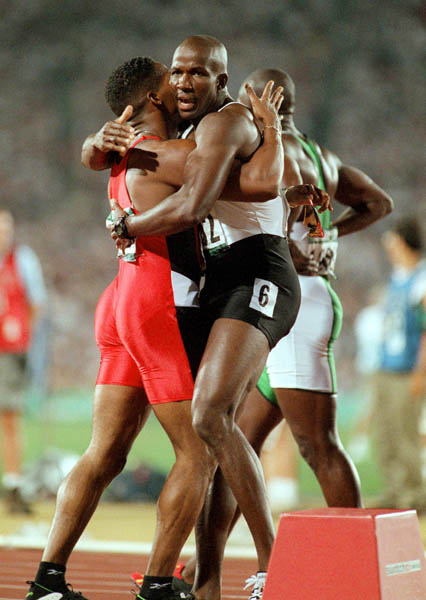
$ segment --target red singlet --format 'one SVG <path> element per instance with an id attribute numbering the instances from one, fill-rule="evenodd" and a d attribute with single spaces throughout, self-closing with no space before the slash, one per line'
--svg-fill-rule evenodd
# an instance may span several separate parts
<path id="1" fill-rule="evenodd" d="M 171 278 L 171 267 L 166 236 L 137 237 L 135 262 L 126 262 L 120 259 L 118 275 L 102 294 L 97 306 L 95 316 L 95 336 L 101 355 L 100 366 L 96 384 L 101 385 L 117 385 L 143 387 L 151 404 L 164 403 L 191 399 L 193 392 L 193 377 L 178 322 Z M 120 163 L 112 167 L 110 181 L 110 195 L 123 209 L 132 205 L 125 182 L 129 151 Z M 132 148 L 145 139 L 159 139 L 142 136 L 135 141 Z"/>

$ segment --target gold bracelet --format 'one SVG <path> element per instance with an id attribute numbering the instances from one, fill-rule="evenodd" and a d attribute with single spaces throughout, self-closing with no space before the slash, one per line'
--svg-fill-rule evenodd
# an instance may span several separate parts
<path id="1" fill-rule="evenodd" d="M 281 128 L 280 130 L 277 126 L 273 125 L 267 125 L 263 127 L 265 128 L 263 129 L 269 128 L 273 129 L 278 132 L 277 133 L 281 134 L 282 133 Z"/>

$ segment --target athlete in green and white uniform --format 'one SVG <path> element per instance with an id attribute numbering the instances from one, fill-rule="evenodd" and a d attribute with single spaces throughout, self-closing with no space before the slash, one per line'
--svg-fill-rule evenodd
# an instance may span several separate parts
<path id="1" fill-rule="evenodd" d="M 295 106 L 295 86 L 290 76 L 281 71 L 273 69 L 255 71 L 246 80 L 256 89 L 266 77 L 284 88 L 284 99 L 281 108 L 285 160 L 284 183 L 285 187 L 301 183 L 313 184 L 327 191 L 331 199 L 348 207 L 332 222 L 328 210 L 320 216 L 325 234 L 323 238 L 309 237 L 307 229 L 303 224 L 303 216 L 294 209 L 289 221 L 292 257 L 298 273 L 302 294 L 301 308 L 293 329 L 271 352 L 257 390 L 250 395 L 238 424 L 258 451 L 272 427 L 284 417 L 288 424 L 303 456 L 315 473 L 329 506 L 361 506 L 360 486 L 356 469 L 340 442 L 336 424 L 337 386 L 332 348 L 341 328 L 342 312 L 341 303 L 329 283 L 333 277 L 338 238 L 365 228 L 392 211 L 392 199 L 365 174 L 356 168 L 346 165 L 333 153 L 307 138 L 296 128 L 293 118 Z"/>
<path id="2" fill-rule="evenodd" d="M 331 226 L 330 212 L 326 211 L 320 215 L 321 224 L 324 231 L 324 237 L 308 237 L 308 228 L 299 220 L 293 225 L 290 237 L 299 250 L 314 260 L 319 266 L 317 275 L 299 275 L 302 297 L 300 309 L 295 323 L 289 334 L 280 340 L 276 347 L 270 352 L 265 368 L 257 387 L 269 401 L 277 404 L 274 388 L 283 388 L 309 390 L 317 392 L 336 393 L 337 388 L 333 349 L 333 344 L 340 332 L 342 323 L 342 306 L 337 295 L 330 285 L 329 279 L 334 276 L 334 267 L 337 249 L 337 228 Z M 317 187 L 326 191 L 323 171 L 320 157 L 312 141 L 296 135 L 294 136 L 317 169 Z"/>

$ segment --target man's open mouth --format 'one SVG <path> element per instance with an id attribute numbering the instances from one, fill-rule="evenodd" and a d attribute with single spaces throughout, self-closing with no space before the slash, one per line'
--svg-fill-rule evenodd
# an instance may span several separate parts
<path id="1" fill-rule="evenodd" d="M 181 96 L 177 98 L 177 102 L 178 108 L 179 110 L 184 112 L 187 111 L 191 111 L 195 108 L 196 104 L 196 100 L 192 97 L 187 97 Z"/>

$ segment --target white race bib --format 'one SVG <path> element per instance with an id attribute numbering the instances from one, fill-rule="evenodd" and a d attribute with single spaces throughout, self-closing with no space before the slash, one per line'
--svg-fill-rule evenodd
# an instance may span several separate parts
<path id="1" fill-rule="evenodd" d="M 227 247 L 225 235 L 222 226 L 221 221 L 215 218 L 210 213 L 205 220 L 201 224 L 201 228 L 202 244 L 203 250 L 210 254 L 214 254 L 218 251 Z"/>
<path id="2" fill-rule="evenodd" d="M 324 238 L 309 238 L 308 245 L 308 250 L 309 254 L 319 265 L 319 275 L 328 275 L 335 277 L 334 271 L 337 254 L 338 241 L 337 228 L 333 228 L 329 230 L 324 230 Z"/>
<path id="3" fill-rule="evenodd" d="M 266 280 L 265 280 L 256 277 L 253 289 L 253 294 L 250 302 L 249 307 L 262 313 L 271 318 L 272 319 L 278 293 L 278 287 L 274 284 Z"/>

